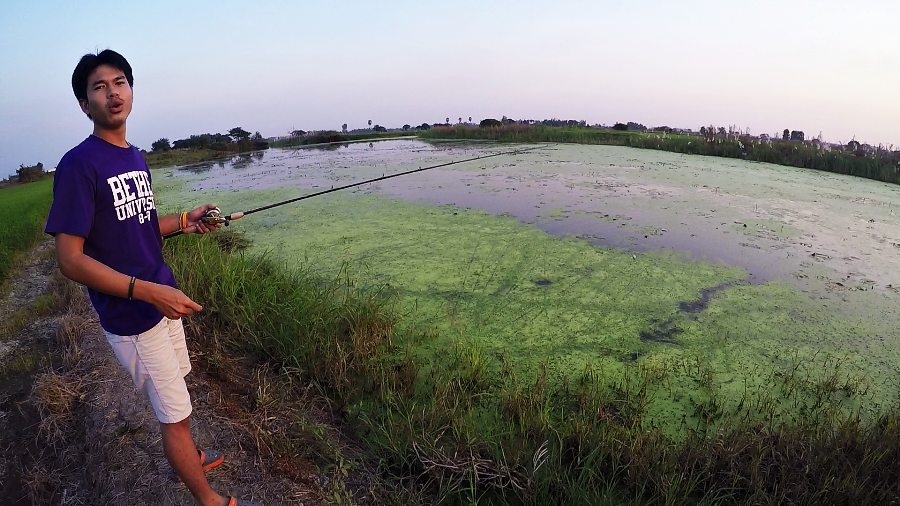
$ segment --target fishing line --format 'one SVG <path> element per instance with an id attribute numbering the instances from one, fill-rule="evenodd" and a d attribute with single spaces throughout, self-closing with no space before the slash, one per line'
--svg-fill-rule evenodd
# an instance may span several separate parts
<path id="1" fill-rule="evenodd" d="M 520 149 L 486 155 L 429 166 L 379 177 L 329 189 L 282 201 L 245 211 L 232 213 L 224 216 L 218 208 L 209 209 L 201 221 L 207 224 L 223 224 L 227 226 L 231 222 L 242 218 L 248 215 L 292 203 L 338 191 L 406 175 L 456 164 L 505 155 L 515 155 L 538 149 L 545 146 L 536 146 L 528 148 Z M 183 234 L 184 232 L 180 230 L 163 236 L 166 240 Z"/>

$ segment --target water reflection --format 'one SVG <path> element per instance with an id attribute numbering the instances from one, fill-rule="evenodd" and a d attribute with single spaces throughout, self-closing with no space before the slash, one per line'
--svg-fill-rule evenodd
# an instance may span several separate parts
<path id="1" fill-rule="evenodd" d="M 177 169 L 195 174 L 205 173 L 216 167 L 221 170 L 228 168 L 237 169 L 244 169 L 255 164 L 262 163 L 266 156 L 266 150 L 260 150 L 258 151 L 228 155 L 212 160 L 208 160 L 187 164 Z"/>
<path id="2" fill-rule="evenodd" d="M 204 173 L 210 170 L 218 162 L 210 160 L 211 161 L 207 161 L 199 162 L 195 163 L 181 167 L 180 170 L 187 171 L 196 174 Z M 219 161 L 218 163 L 223 164 L 224 162 Z"/>
<path id="3" fill-rule="evenodd" d="M 350 143 L 332 143 L 328 144 L 322 144 L 318 145 L 310 146 L 306 149 L 318 151 L 323 151 L 327 152 L 334 151 L 338 150 L 340 148 L 344 148 L 349 147 Z"/>
<path id="4" fill-rule="evenodd" d="M 232 168 L 237 169 L 245 169 L 253 163 L 253 153 L 242 153 L 232 158 Z"/>

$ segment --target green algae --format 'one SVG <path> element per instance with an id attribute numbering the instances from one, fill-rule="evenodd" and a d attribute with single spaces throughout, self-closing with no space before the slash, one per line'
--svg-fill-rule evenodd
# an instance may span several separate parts
<path id="1" fill-rule="evenodd" d="M 763 391 L 792 351 L 807 359 L 818 351 L 849 356 L 845 368 L 866 376 L 891 377 L 890 360 L 879 363 L 873 358 L 889 352 L 889 344 L 873 354 L 838 340 L 834 336 L 868 335 L 873 327 L 865 322 L 837 318 L 786 283 L 731 287 L 717 294 L 706 309 L 693 316 L 679 311 L 679 303 L 696 300 L 703 289 L 744 279 L 743 270 L 688 260 L 671 253 L 638 254 L 593 246 L 572 238 L 556 238 L 509 218 L 450 206 L 430 206 L 368 196 L 332 195 L 233 223 L 253 239 L 255 252 L 268 252 L 290 261 L 309 266 L 329 278 L 344 270 L 369 284 L 389 286 L 400 293 L 406 336 L 430 332 L 437 337 L 418 343 L 407 343 L 427 368 L 440 365 L 454 349 L 484 357 L 494 372 L 501 358 L 510 361 L 527 378 L 546 362 L 555 378 L 596 367 L 614 376 L 638 365 L 666 371 L 668 389 L 660 387 L 647 412 L 661 425 L 689 419 L 704 376 L 723 404 L 734 406 L 751 390 Z M 223 210 L 242 208 L 296 196 L 297 190 L 281 189 L 218 195 Z M 671 335 L 667 340 L 642 340 L 641 334 L 656 326 L 665 327 Z M 866 392 L 887 402 L 892 392 L 886 379 Z M 164 200 L 178 204 L 195 196 L 169 196 Z"/>

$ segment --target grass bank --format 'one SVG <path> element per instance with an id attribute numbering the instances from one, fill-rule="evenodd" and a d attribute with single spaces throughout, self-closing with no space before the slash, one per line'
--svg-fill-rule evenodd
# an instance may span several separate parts
<path id="1" fill-rule="evenodd" d="M 415 135 L 414 131 L 356 133 L 352 134 L 333 131 L 326 131 L 310 135 L 278 138 L 271 142 L 271 146 L 279 148 L 331 143 L 350 142 L 359 141 L 367 139 L 387 139 Z"/>
<path id="2" fill-rule="evenodd" d="M 381 472 L 398 481 L 426 487 L 435 499 L 455 503 L 493 502 L 510 504 L 727 502 L 746 503 L 886 503 L 900 499 L 900 469 L 892 465 L 900 455 L 900 412 L 894 404 L 873 421 L 845 409 L 847 401 L 862 394 L 858 383 L 840 373 L 839 359 L 788 357 L 785 366 L 772 372 L 763 388 L 747 391 L 737 405 L 726 403 L 714 386 L 712 375 L 696 364 L 703 394 L 694 401 L 696 423 L 683 437 L 672 437 L 649 421 L 647 409 L 659 388 L 671 381 L 672 372 L 653 362 L 637 362 L 615 371 L 589 366 L 557 375 L 544 365 L 526 374 L 505 357 L 487 354 L 475 344 L 462 343 L 424 364 L 413 348 L 439 339 L 434 330 L 405 327 L 393 287 L 361 284 L 344 270 L 327 279 L 302 266 L 290 269 L 271 257 L 234 252 L 245 241 L 239 236 L 224 234 L 208 237 L 185 237 L 166 243 L 166 255 L 185 291 L 203 303 L 206 310 L 192 320 L 219 344 L 249 353 L 292 376 L 318 385 L 333 401 L 332 406 L 381 465 Z"/>
<path id="3" fill-rule="evenodd" d="M 210 149 L 206 149 L 199 148 L 195 149 L 183 149 L 154 152 L 148 152 L 144 156 L 149 168 L 153 169 L 166 167 L 188 165 L 188 164 L 221 159 L 232 156 L 235 153 L 231 153 Z"/>
<path id="4" fill-rule="evenodd" d="M 588 144 L 605 144 L 700 155 L 734 158 L 819 170 L 862 177 L 890 183 L 900 183 L 900 152 L 887 152 L 862 156 L 842 151 L 830 150 L 808 143 L 776 140 L 770 141 L 761 141 L 748 137 L 739 138 L 720 136 L 706 137 L 695 135 L 655 132 L 618 131 L 609 129 L 535 126 L 525 125 L 506 125 L 499 127 L 480 128 L 460 126 L 447 128 L 439 127 L 417 134 L 424 139 L 479 139 L 509 142 L 558 142 Z"/>
<path id="5" fill-rule="evenodd" d="M 36 182 L 13 186 L 0 190 L 0 287 L 6 281 L 15 262 L 20 254 L 30 249 L 41 236 L 43 228 L 52 199 L 52 190 L 53 178 L 48 178 Z"/>

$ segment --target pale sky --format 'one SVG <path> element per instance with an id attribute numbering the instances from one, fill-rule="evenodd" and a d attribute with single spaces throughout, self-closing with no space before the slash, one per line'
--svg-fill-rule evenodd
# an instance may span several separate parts
<path id="1" fill-rule="evenodd" d="M 144 149 L 158 138 L 180 139 L 195 133 L 224 132 L 236 125 L 265 136 L 282 135 L 293 129 L 363 128 L 368 120 L 389 127 L 472 117 L 476 121 L 487 117 L 584 119 L 590 123 L 635 122 L 697 129 L 701 125 L 736 125 L 755 134 L 797 129 L 812 137 L 821 131 L 825 140 L 900 144 L 900 2 L 896 1 L 624 1 L 423 1 L 196 2 L 182 1 L 123 2 L 6 0 L 0 10 L 0 178 L 14 172 L 19 165 L 43 162 L 48 169 L 91 132 L 92 125 L 79 110 L 70 86 L 71 73 L 82 54 L 110 48 L 122 53 L 134 68 L 134 108 L 128 123 L 128 139 Z"/>

